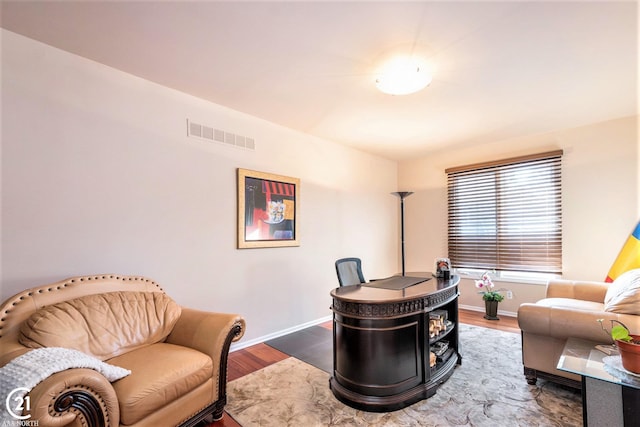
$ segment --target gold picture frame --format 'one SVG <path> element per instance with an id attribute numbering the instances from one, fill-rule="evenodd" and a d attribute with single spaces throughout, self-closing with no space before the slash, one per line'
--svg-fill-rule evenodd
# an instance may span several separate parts
<path id="1" fill-rule="evenodd" d="M 238 216 L 237 239 L 238 249 L 299 246 L 299 224 L 300 179 L 296 178 L 251 170 L 238 168 L 237 173 L 237 196 Z"/>

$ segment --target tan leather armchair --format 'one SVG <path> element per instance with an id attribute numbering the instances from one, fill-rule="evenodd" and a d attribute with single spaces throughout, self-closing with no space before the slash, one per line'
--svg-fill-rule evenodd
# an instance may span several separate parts
<path id="1" fill-rule="evenodd" d="M 597 320 L 604 319 L 604 326 L 610 325 L 609 320 L 619 320 L 633 330 L 640 330 L 640 316 L 606 311 L 604 303 L 609 284 L 602 282 L 554 280 L 547 284 L 546 297 L 538 302 L 521 304 L 518 311 L 518 321 L 522 336 L 522 356 L 525 376 L 529 384 L 535 384 L 538 377 L 574 387 L 580 388 L 580 376 L 556 369 L 561 354 L 568 338 L 574 337 L 611 345 L 611 340 L 601 327 Z"/>
<path id="2" fill-rule="evenodd" d="M 30 407 L 27 415 L 40 426 L 191 426 L 210 416 L 221 419 L 226 402 L 227 362 L 230 345 L 244 335 L 245 321 L 240 315 L 206 312 L 181 307 L 165 294 L 158 284 L 147 278 L 135 276 L 102 275 L 77 277 L 24 291 L 5 301 L 0 307 L 0 367 L 35 348 L 60 347 L 76 349 L 106 363 L 130 370 L 131 374 L 112 383 L 96 370 L 84 368 L 67 369 L 54 373 L 32 388 L 28 395 Z"/>

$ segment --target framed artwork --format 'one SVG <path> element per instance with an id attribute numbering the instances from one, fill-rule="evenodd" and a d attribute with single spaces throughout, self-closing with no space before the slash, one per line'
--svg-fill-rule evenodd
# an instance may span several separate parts
<path id="1" fill-rule="evenodd" d="M 296 178 L 238 168 L 237 174 L 238 228 L 238 248 L 253 248 L 299 246 L 298 214 L 299 210 L 299 193 L 300 181 Z"/>

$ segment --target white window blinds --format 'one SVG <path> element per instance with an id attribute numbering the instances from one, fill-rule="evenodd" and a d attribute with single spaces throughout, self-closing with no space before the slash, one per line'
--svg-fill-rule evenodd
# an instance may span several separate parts
<path id="1" fill-rule="evenodd" d="M 561 168 L 562 150 L 550 152 L 499 161 L 447 169 L 448 179 L 448 245 L 449 257 L 453 267 L 488 269 L 529 272 L 562 273 L 562 219 L 561 196 Z"/>

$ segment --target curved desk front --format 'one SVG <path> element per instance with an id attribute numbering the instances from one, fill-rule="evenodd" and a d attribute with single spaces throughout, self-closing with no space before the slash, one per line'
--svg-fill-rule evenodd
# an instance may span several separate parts
<path id="1" fill-rule="evenodd" d="M 458 293 L 459 276 L 453 276 L 448 280 L 432 277 L 431 273 L 407 273 L 406 276 L 397 276 L 360 285 L 346 286 L 334 289 L 331 293 L 333 317 L 333 374 L 330 380 L 330 388 L 338 399 L 349 406 L 367 411 L 384 412 L 400 409 L 435 394 L 437 387 L 451 375 L 456 364 L 460 364 L 458 322 Z M 447 328 L 434 336 L 429 330 L 429 320 L 446 317 Z M 438 355 L 435 366 L 430 366 L 430 351 L 438 347 Z"/>

